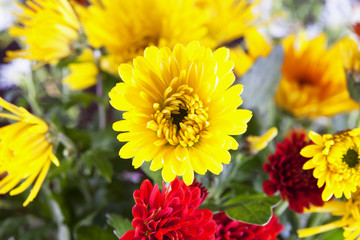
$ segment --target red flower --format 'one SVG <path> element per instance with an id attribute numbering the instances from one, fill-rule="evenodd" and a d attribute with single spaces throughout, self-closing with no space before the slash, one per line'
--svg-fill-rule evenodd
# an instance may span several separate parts
<path id="1" fill-rule="evenodd" d="M 202 201 L 200 202 L 203 203 L 207 197 L 209 193 L 207 190 L 208 189 L 204 186 L 203 185 L 202 183 L 196 182 L 196 177 L 193 182 L 189 187 L 196 187 L 200 189 L 201 191 L 200 197 Z"/>
<path id="2" fill-rule="evenodd" d="M 360 22 L 356 22 L 358 23 L 355 23 L 352 27 L 353 32 L 360 38 Z"/>
<path id="3" fill-rule="evenodd" d="M 283 225 L 280 224 L 278 219 L 274 214 L 270 221 L 270 222 L 263 226 L 249 224 L 230 219 L 224 212 L 220 212 L 214 215 L 214 220 L 216 221 L 217 225 L 215 236 L 215 240 L 240 240 L 238 239 L 245 240 L 275 240 L 277 235 L 283 230 Z"/>
<path id="4" fill-rule="evenodd" d="M 311 204 L 322 207 L 323 203 L 321 196 L 323 188 L 317 188 L 317 180 L 313 176 L 313 170 L 302 170 L 303 164 L 309 159 L 300 155 L 301 149 L 311 143 L 303 132 L 293 131 L 289 137 L 285 139 L 283 143 L 277 143 L 276 148 L 276 152 L 268 157 L 269 163 L 265 163 L 263 167 L 266 172 L 269 173 L 270 179 L 264 182 L 263 187 L 264 192 L 269 195 L 273 195 L 276 191 L 280 191 L 283 200 L 287 199 L 289 203 L 289 208 L 299 213 L 303 213 L 304 207 L 309 208 Z"/>
<path id="5" fill-rule="evenodd" d="M 178 240 L 215 240 L 214 236 L 216 228 L 216 222 L 212 219 L 213 215 L 211 211 L 206 209 L 197 209 L 203 201 L 201 197 L 201 191 L 199 187 L 193 186 L 188 186 L 177 178 L 172 181 L 167 189 L 164 185 L 161 193 L 157 184 L 153 187 L 149 180 L 144 180 L 139 190 L 134 191 L 134 199 L 136 204 L 132 210 L 134 218 L 132 224 L 135 229 L 127 232 L 124 236 L 119 239 L 123 240 L 161 240 L 165 239 Z"/>

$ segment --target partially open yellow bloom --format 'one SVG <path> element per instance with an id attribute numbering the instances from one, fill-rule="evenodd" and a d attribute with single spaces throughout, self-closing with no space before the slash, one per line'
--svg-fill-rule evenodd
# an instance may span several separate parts
<path id="1" fill-rule="evenodd" d="M 360 71 L 360 53 L 358 45 L 356 41 L 348 37 L 341 39 L 338 44 L 341 52 L 344 64 L 345 69 L 349 71 L 356 71 L 358 74 Z"/>
<path id="2" fill-rule="evenodd" d="M 278 88 L 275 99 L 277 104 L 282 108 L 297 117 L 302 118 L 313 118 L 321 116 L 330 116 L 338 113 L 350 111 L 360 107 L 355 101 L 351 99 L 347 89 L 345 73 L 342 59 L 341 50 L 336 43 L 331 49 L 326 49 L 326 39 L 325 34 L 309 41 L 301 35 L 297 37 L 291 36 L 285 39 L 283 43 L 285 54 L 284 62 L 282 68 L 283 75 Z"/>
<path id="3" fill-rule="evenodd" d="M 166 182 L 170 182 L 178 175 L 182 175 L 186 185 L 192 184 L 194 177 L 194 171 L 202 175 L 208 170 L 218 175 L 223 169 L 223 163 L 228 164 L 231 159 L 228 149 L 238 149 L 238 143 L 231 135 L 243 134 L 252 115 L 250 110 L 237 109 L 242 102 L 240 95 L 243 89 L 242 85 L 234 85 L 233 62 L 228 60 L 229 52 L 225 47 L 212 52 L 210 48 L 201 47 L 199 42 L 192 42 L 186 46 L 178 44 L 171 50 L 167 48 L 148 47 L 142 56 L 134 59 L 133 64 L 122 64 L 119 68 L 120 77 L 124 82 L 118 83 L 109 93 L 111 106 L 121 111 L 126 111 L 123 115 L 124 119 L 113 124 L 113 130 L 123 132 L 118 135 L 118 141 L 127 142 L 120 150 L 120 158 L 133 158 L 133 167 L 138 168 L 146 161 L 151 161 L 150 170 L 155 171 L 162 168 L 162 176 Z"/>
<path id="4" fill-rule="evenodd" d="M 59 60 L 72 54 L 74 49 L 73 50 L 72 44 L 74 40 L 79 39 L 78 31 L 80 27 L 77 17 L 71 5 L 68 0 L 26 0 L 26 5 L 19 5 L 24 12 L 17 14 L 17 22 L 21 25 L 11 27 L 9 30 L 10 35 L 21 38 L 20 39 L 25 48 L 25 49 L 7 52 L 9 59 L 18 58 L 24 58 L 41 62 L 46 63 L 56 64 Z"/>
<path id="5" fill-rule="evenodd" d="M 304 164 L 303 169 L 314 169 L 313 176 L 318 179 L 318 186 L 319 188 L 326 184 L 322 194 L 322 200 L 327 201 L 334 195 L 338 198 L 342 197 L 342 195 L 349 199 L 352 197 L 352 193 L 356 191 L 360 183 L 360 128 L 340 132 L 333 135 L 328 134 L 322 135 L 322 136 L 312 131 L 309 133 L 309 137 L 314 143 L 303 148 L 300 153 L 303 157 L 312 158 Z"/>
<path id="6" fill-rule="evenodd" d="M 269 143 L 271 141 L 276 137 L 278 133 L 278 129 L 276 127 L 272 127 L 262 135 L 260 136 L 248 136 L 246 139 L 247 141 L 250 145 L 250 151 L 251 153 L 255 153 L 260 151 L 264 149 Z"/>
<path id="7" fill-rule="evenodd" d="M 230 58 L 234 61 L 236 67 L 234 68 L 236 75 L 240 77 L 248 71 L 258 57 L 265 57 L 271 52 L 272 48 L 271 44 L 254 28 L 250 29 L 244 33 L 244 44 L 245 49 L 239 45 L 235 47 L 231 48 L 230 54 Z"/>
<path id="8" fill-rule="evenodd" d="M 320 226 L 303 229 L 297 231 L 300 238 L 303 238 L 317 234 L 325 232 L 338 228 L 343 228 L 344 230 L 343 237 L 344 235 L 344 240 L 352 240 L 360 238 L 360 193 L 358 190 L 352 197 L 346 201 L 333 200 L 329 202 L 325 202 L 324 206 L 320 207 L 312 207 L 306 212 L 318 212 L 322 213 L 329 212 L 336 216 L 342 216 L 342 218 L 336 221 Z"/>
<path id="9" fill-rule="evenodd" d="M 172 48 L 176 43 L 188 43 L 193 40 L 202 40 L 205 36 L 207 31 L 204 24 L 207 19 L 207 15 L 196 8 L 193 0 L 120 0 L 115 1 L 111 0 L 90 0 L 90 5 L 87 7 L 80 7 L 78 11 L 90 44 L 96 48 L 105 47 L 109 55 L 104 59 L 102 65 L 107 71 L 116 72 L 119 64 L 131 61 L 134 57 L 143 55 L 144 49 L 149 46 L 156 46 L 160 47 L 165 46 Z"/>
<path id="10" fill-rule="evenodd" d="M 244 37 L 245 33 L 253 27 L 255 23 L 256 17 L 253 11 L 253 7 L 258 3 L 250 3 L 246 0 L 195 0 L 198 8 L 205 12 L 209 15 L 209 20 L 205 23 L 208 30 L 208 37 L 212 40 L 212 44 L 210 47 L 214 48 L 222 46 L 240 39 Z"/>
<path id="11" fill-rule="evenodd" d="M 71 90 L 81 90 L 96 85 L 96 78 L 98 73 L 98 69 L 95 63 L 95 59 L 91 50 L 87 48 L 82 53 L 74 62 L 69 65 L 70 74 L 63 79 L 63 83 L 69 86 Z"/>
<path id="12" fill-rule="evenodd" d="M 22 206 L 27 206 L 37 195 L 42 184 L 46 176 L 52 162 L 59 167 L 59 161 L 52 152 L 54 146 L 47 140 L 49 129 L 45 122 L 31 114 L 26 109 L 10 104 L 0 97 L 0 106 L 1 106 L 12 113 L 0 113 L 0 117 L 13 120 L 16 122 L 0 128 L 0 175 L 5 174 L 4 178 L 0 180 L 0 194 L 5 194 L 10 192 L 10 195 L 16 195 L 22 193 L 34 183 L 29 195 Z"/>

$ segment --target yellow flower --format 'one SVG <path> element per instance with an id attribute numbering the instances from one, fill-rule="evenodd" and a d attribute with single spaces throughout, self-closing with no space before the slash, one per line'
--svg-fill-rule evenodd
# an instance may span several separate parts
<path id="1" fill-rule="evenodd" d="M 320 116 L 328 116 L 343 112 L 350 111 L 358 108 L 358 104 L 350 98 L 346 83 L 346 79 L 340 49 L 337 44 L 327 51 L 326 46 L 326 38 L 324 34 L 318 37 L 309 41 L 303 36 L 298 37 L 297 39 L 293 36 L 286 38 L 283 43 L 285 53 L 285 57 L 282 69 L 283 76 L 279 84 L 275 99 L 277 104 L 282 108 L 297 117 L 303 117 L 312 118 Z"/>
<path id="2" fill-rule="evenodd" d="M 360 166 L 359 162 L 360 144 L 360 128 L 345 131 L 332 135 L 329 134 L 321 135 L 311 131 L 309 134 L 310 139 L 316 144 L 306 146 L 300 153 L 303 157 L 312 158 L 304 164 L 303 169 L 314 169 L 313 176 L 318 179 L 318 186 L 319 188 L 326 184 L 322 195 L 322 199 L 327 202 L 334 194 L 338 199 L 344 194 L 347 199 L 351 198 L 352 193 L 355 192 L 360 184 Z"/>
<path id="3" fill-rule="evenodd" d="M 246 0 L 196 0 L 196 5 L 205 12 L 209 15 L 209 21 L 207 21 L 206 25 L 208 29 L 208 36 L 212 39 L 213 43 L 213 48 L 224 45 L 230 42 L 236 41 L 243 37 L 245 33 L 253 27 L 255 23 L 256 17 L 253 12 L 253 8 L 259 1 L 254 3 L 250 3 Z"/>
<path id="4" fill-rule="evenodd" d="M 80 90 L 85 89 L 92 86 L 96 84 L 96 77 L 98 73 L 98 69 L 95 63 L 95 60 L 91 50 L 87 48 L 82 53 L 76 60 L 76 61 L 70 64 L 69 65 L 70 74 L 63 79 L 63 83 L 69 85 L 71 90 Z"/>
<path id="5" fill-rule="evenodd" d="M 349 37 L 344 37 L 346 38 L 341 39 L 338 44 L 341 52 L 344 64 L 345 69 L 349 71 L 354 71 L 358 73 L 360 72 L 360 54 L 357 42 Z"/>
<path id="6" fill-rule="evenodd" d="M 267 146 L 269 142 L 273 140 L 277 135 L 278 134 L 278 130 L 276 127 L 272 127 L 264 134 L 261 136 L 248 136 L 246 139 L 247 141 L 250 145 L 250 152 L 253 153 L 253 154 L 262 150 Z"/>
<path id="7" fill-rule="evenodd" d="M 25 49 L 16 51 L 7 52 L 9 59 L 18 58 L 18 57 L 47 63 L 56 64 L 59 60 L 72 54 L 73 50 L 72 46 L 72 42 L 78 38 L 79 23 L 76 15 L 68 0 L 26 0 L 26 5 L 18 5 L 23 9 L 23 14 L 17 14 L 17 22 L 21 25 L 11 27 L 9 30 L 10 35 L 20 37 L 21 42 L 25 45 Z"/>
<path id="8" fill-rule="evenodd" d="M 358 239 L 360 235 L 360 192 L 357 191 L 352 198 L 346 201 L 341 201 L 333 200 L 329 202 L 325 202 L 324 206 L 320 207 L 312 207 L 306 212 L 318 212 L 322 213 L 327 212 L 331 212 L 335 216 L 342 216 L 342 218 L 336 221 L 320 226 L 303 229 L 297 231 L 300 238 L 302 238 L 329 231 L 338 228 L 343 228 L 344 230 L 343 236 L 345 240 L 351 240 Z"/>
<path id="9" fill-rule="evenodd" d="M 102 66 L 111 68 L 104 70 L 116 72 L 118 64 L 131 61 L 135 56 L 142 56 L 145 48 L 152 45 L 160 47 L 165 46 L 172 48 L 176 43 L 188 43 L 193 40 L 200 40 L 204 38 L 207 31 L 204 24 L 207 19 L 207 15 L 199 10 L 194 6 L 193 0 L 131 0 L 133 1 L 121 0 L 116 1 L 110 0 L 90 0 L 90 6 L 86 7 L 79 7 L 78 11 L 90 44 L 96 48 L 104 47 L 110 55 L 106 59 Z"/>
<path id="10" fill-rule="evenodd" d="M 52 144 L 46 139 L 49 131 L 47 124 L 40 119 L 29 113 L 26 109 L 19 107 L 13 105 L 0 98 L 0 105 L 12 113 L 0 113 L 0 117 L 14 120 L 15 122 L 9 125 L 0 128 L 0 175 L 5 174 L 6 176 L 0 180 L 0 194 L 5 194 L 10 191 L 10 195 L 16 195 L 24 192 L 34 181 L 34 185 L 22 206 L 27 206 L 36 197 L 49 169 L 52 161 L 58 167 L 60 162 L 52 152 L 53 148 Z"/>
<path id="11" fill-rule="evenodd" d="M 230 59 L 234 60 L 235 66 L 234 70 L 236 75 L 240 77 L 248 71 L 258 57 L 266 57 L 271 51 L 272 47 L 270 43 L 266 41 L 262 35 L 254 28 L 249 30 L 244 33 L 244 40 L 246 52 L 241 45 L 231 48 L 230 55 Z"/>
<path id="12" fill-rule="evenodd" d="M 138 169 L 144 161 L 151 161 L 150 170 L 155 171 L 162 168 L 162 176 L 166 182 L 170 182 L 178 175 L 182 175 L 186 184 L 191 184 L 194 177 L 194 171 L 202 175 L 208 170 L 218 175 L 223 169 L 222 163 L 228 164 L 231 158 L 228 149 L 238 149 L 238 143 L 231 135 L 236 135 L 244 133 L 252 114 L 249 110 L 237 109 L 242 102 L 240 95 L 242 91 L 243 85 L 232 85 L 235 79 L 233 72 L 233 63 L 228 60 L 229 54 L 227 49 L 221 48 L 212 53 L 210 48 L 201 47 L 198 42 L 192 42 L 186 46 L 178 43 L 172 51 L 168 48 L 147 47 L 143 56 L 134 59 L 133 65 L 125 64 L 120 65 L 119 70 L 123 83 L 118 83 L 109 94 L 112 106 L 121 111 L 126 111 L 123 115 L 124 119 L 113 124 L 114 131 L 124 132 L 118 135 L 118 141 L 127 142 L 120 150 L 120 158 L 133 158 L 133 166 Z"/>

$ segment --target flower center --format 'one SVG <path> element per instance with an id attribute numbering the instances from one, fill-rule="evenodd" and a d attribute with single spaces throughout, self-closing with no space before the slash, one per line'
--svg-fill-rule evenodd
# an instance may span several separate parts
<path id="1" fill-rule="evenodd" d="M 348 149 L 348 151 L 343 156 L 343 157 L 342 161 L 346 163 L 350 168 L 353 168 L 358 165 L 359 161 L 359 156 L 358 152 L 353 149 Z"/>
<path id="2" fill-rule="evenodd" d="M 208 120 L 208 107 L 205 107 L 203 103 L 193 89 L 186 84 L 175 87 L 176 81 L 173 81 L 171 85 L 164 91 L 164 104 L 156 103 L 153 106 L 155 113 L 151 115 L 152 120 L 147 123 L 147 127 L 155 131 L 160 139 L 154 143 L 159 146 L 166 144 L 176 145 L 180 144 L 185 147 L 193 145 L 200 140 L 200 136 L 210 124 Z"/>

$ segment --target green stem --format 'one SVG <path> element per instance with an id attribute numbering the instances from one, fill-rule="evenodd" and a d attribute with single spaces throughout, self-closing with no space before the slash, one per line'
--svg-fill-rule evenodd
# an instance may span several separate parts
<path id="1" fill-rule="evenodd" d="M 94 54 L 96 61 L 97 68 L 99 69 L 99 72 L 97 76 L 96 95 L 101 99 L 103 99 L 103 81 L 100 69 L 100 65 L 99 58 L 96 56 L 100 56 L 100 51 L 95 49 Z M 102 102 L 98 102 L 98 106 L 99 122 L 99 129 L 105 129 L 106 125 L 106 113 L 104 104 Z"/>
<path id="2" fill-rule="evenodd" d="M 354 127 L 359 128 L 360 126 L 360 111 L 358 111 L 358 114 L 356 122 L 356 126 Z M 360 105 L 359 103 L 359 107 L 360 109 Z"/>
<path id="3" fill-rule="evenodd" d="M 24 82 L 25 82 L 28 94 L 28 101 L 35 115 L 40 116 L 42 115 L 42 111 L 37 101 L 37 93 L 34 80 L 34 72 L 33 70 L 29 80 L 25 80 Z"/>
<path id="4" fill-rule="evenodd" d="M 77 149 L 75 143 L 68 137 L 63 133 L 62 132 L 58 132 L 57 135 L 57 139 L 60 143 L 64 145 L 68 151 L 68 157 L 72 156 L 76 156 L 77 154 Z"/>
<path id="5" fill-rule="evenodd" d="M 276 207 L 275 212 L 274 210 L 275 215 L 279 216 L 283 214 L 283 213 L 288 207 L 288 202 L 286 201 L 284 201 Z"/>
<path id="6" fill-rule="evenodd" d="M 51 191 L 46 184 L 43 184 L 42 189 L 46 196 L 48 203 L 52 216 L 53 221 L 57 224 L 58 229 L 57 234 L 57 239 L 60 240 L 70 240 L 71 238 L 69 227 L 66 225 L 64 223 L 65 218 L 58 203 L 54 198 Z"/>

